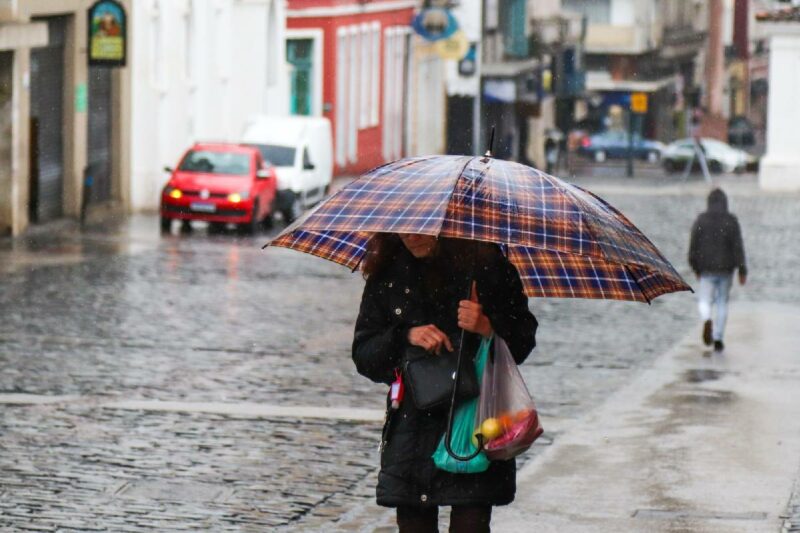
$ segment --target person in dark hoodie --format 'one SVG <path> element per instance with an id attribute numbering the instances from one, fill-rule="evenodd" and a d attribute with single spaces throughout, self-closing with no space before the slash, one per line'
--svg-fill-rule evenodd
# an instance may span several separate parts
<path id="1" fill-rule="evenodd" d="M 703 322 L 702 339 L 706 345 L 714 344 L 715 351 L 721 351 L 724 347 L 723 338 L 727 316 L 728 298 L 732 283 L 734 271 L 738 270 L 738 275 L 741 286 L 746 283 L 747 273 L 744 248 L 740 226 L 736 217 L 728 211 L 727 197 L 723 191 L 717 188 L 710 192 L 707 202 L 707 210 L 699 215 L 695 221 L 692 228 L 689 252 L 689 264 L 699 279 L 698 298 L 699 311 Z M 716 303 L 716 315 L 712 322 L 712 307 Z"/>

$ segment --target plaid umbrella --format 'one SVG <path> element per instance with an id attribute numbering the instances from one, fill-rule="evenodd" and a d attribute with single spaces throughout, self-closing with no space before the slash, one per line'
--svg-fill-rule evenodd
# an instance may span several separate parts
<path id="1" fill-rule="evenodd" d="M 648 301 L 662 294 L 691 289 L 652 243 L 620 212 L 592 193 L 535 169 L 515 163 L 486 157 L 458 156 L 427 156 L 399 160 L 374 169 L 353 181 L 285 230 L 266 245 L 296 249 L 357 269 L 366 250 L 367 240 L 376 232 L 415 233 L 492 242 L 500 245 L 519 272 L 526 294 L 532 297 L 585 298 Z"/>

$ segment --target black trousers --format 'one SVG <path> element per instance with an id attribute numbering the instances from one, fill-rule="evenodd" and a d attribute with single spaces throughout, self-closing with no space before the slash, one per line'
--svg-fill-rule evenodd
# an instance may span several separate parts
<path id="1" fill-rule="evenodd" d="M 454 506 L 451 508 L 449 533 L 489 533 L 492 508 L 491 506 Z M 400 533 L 438 533 L 438 507 L 397 507 L 397 521 Z"/>

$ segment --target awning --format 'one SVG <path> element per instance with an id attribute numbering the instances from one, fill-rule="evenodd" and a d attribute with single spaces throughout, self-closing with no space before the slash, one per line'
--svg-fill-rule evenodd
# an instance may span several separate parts
<path id="1" fill-rule="evenodd" d="M 522 74 L 536 70 L 540 65 L 539 59 L 526 59 L 528 60 L 507 61 L 492 63 L 485 63 L 481 65 L 480 70 L 481 75 L 485 77 L 491 77 L 495 78 L 506 77 L 515 77 Z"/>
<path id="2" fill-rule="evenodd" d="M 48 43 L 48 27 L 46 22 L 32 22 L 30 23 L 0 23 L 0 51 L 22 48 L 30 48 L 46 46 Z"/>
<path id="3" fill-rule="evenodd" d="M 611 91 L 618 92 L 641 92 L 652 93 L 666 87 L 675 82 L 675 77 L 670 77 L 664 78 L 657 80 L 651 80 L 647 81 L 641 80 L 613 80 L 608 78 L 593 76 L 591 72 L 587 72 L 586 83 L 586 91 L 605 92 Z"/>

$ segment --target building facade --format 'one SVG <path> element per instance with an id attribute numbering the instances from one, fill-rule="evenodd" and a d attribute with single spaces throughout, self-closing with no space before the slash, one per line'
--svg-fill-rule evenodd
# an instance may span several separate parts
<path id="1" fill-rule="evenodd" d="M 93 0 L 30 0 L 23 2 L 0 0 L 0 129 L 3 133 L 0 137 L 0 233 L 17 235 L 31 225 L 63 217 L 80 217 L 83 206 L 124 210 L 128 203 L 128 162 L 130 157 L 128 137 L 130 118 L 129 70 L 125 67 L 113 68 L 88 65 L 87 12 Z M 130 15 L 131 2 L 120 2 Z"/>
<path id="2" fill-rule="evenodd" d="M 697 98 L 704 83 L 705 56 L 708 19 L 706 3 L 693 0 L 673 0 L 666 2 L 651 0 L 563 0 L 563 8 L 583 14 L 587 21 L 585 44 L 586 58 L 586 90 L 591 94 L 588 127 L 596 130 L 624 125 L 613 123 L 622 117 L 619 112 L 629 107 L 630 97 L 633 92 L 647 93 L 648 109 L 640 126 L 641 131 L 646 137 L 669 141 L 688 132 L 692 109 L 701 105 Z"/>
<path id="3" fill-rule="evenodd" d="M 137 0 L 133 14 L 132 104 L 135 110 L 131 134 L 131 209 L 150 210 L 158 207 L 162 188 L 168 177 L 163 167 L 175 165 L 184 151 L 197 141 L 238 141 L 249 117 L 262 114 L 286 115 L 289 111 L 287 70 L 285 56 L 285 9 L 282 0 Z"/>
<path id="4" fill-rule="evenodd" d="M 379 0 L 370 2 L 323 0 L 289 0 L 287 18 L 287 48 L 292 69 L 292 104 L 294 112 L 326 116 L 331 122 L 334 138 L 335 174 L 356 174 L 383 163 L 403 156 L 410 152 L 426 151 L 433 146 L 426 140 L 417 145 L 409 144 L 408 131 L 426 131 L 419 119 L 420 107 L 428 104 L 409 98 L 412 86 L 418 91 L 431 81 L 418 75 L 427 68 L 435 77 L 437 70 L 424 50 L 416 48 L 411 33 L 410 23 L 419 2 L 412 0 Z"/>

